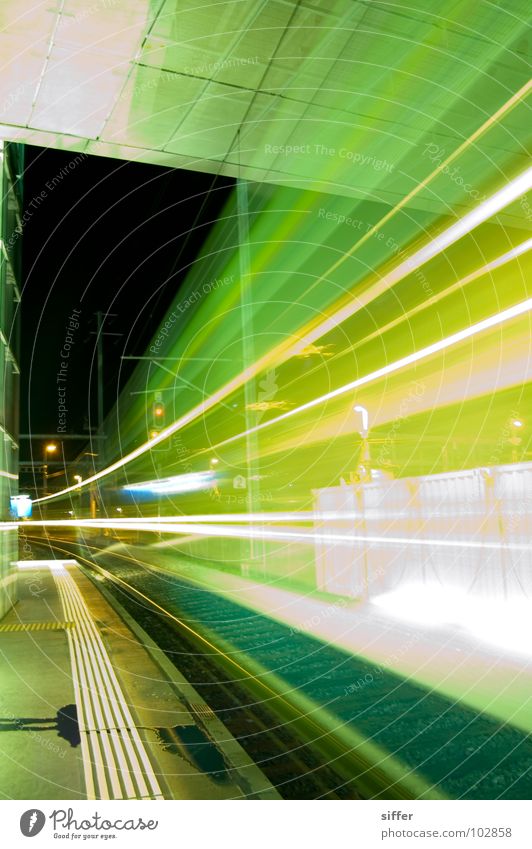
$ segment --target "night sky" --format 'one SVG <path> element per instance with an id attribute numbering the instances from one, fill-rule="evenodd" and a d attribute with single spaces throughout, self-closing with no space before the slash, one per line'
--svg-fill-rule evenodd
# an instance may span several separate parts
<path id="1" fill-rule="evenodd" d="M 192 263 L 230 192 L 234 181 L 208 175 L 27 146 L 24 180 L 23 283 L 21 318 L 21 433 L 56 433 L 58 425 L 57 384 L 65 341 L 70 345 L 64 386 L 67 398 L 66 433 L 84 433 L 97 423 L 97 396 L 95 348 L 96 311 L 112 313 L 103 327 L 110 334 L 104 340 L 105 410 L 111 407 L 135 364 L 124 362 L 118 376 L 121 355 L 142 355 L 184 278 L 187 265 Z M 21 458 L 29 457 L 29 441 L 21 440 Z M 76 453 L 81 444 L 71 442 L 68 454 Z"/>

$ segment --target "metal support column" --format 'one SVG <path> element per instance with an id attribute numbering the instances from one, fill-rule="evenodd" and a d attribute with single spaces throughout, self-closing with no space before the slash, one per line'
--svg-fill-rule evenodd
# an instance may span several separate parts
<path id="1" fill-rule="evenodd" d="M 245 180 L 238 179 L 236 184 L 239 245 L 241 319 L 242 344 L 242 365 L 244 370 L 255 362 L 254 330 L 253 325 L 253 289 L 250 276 L 249 219 L 248 184 Z M 256 433 L 247 433 L 245 446 L 246 456 L 247 508 L 248 512 L 260 512 L 261 502 L 259 472 L 259 445 Z M 262 539 L 256 538 L 243 543 L 242 560 L 246 572 L 250 569 L 262 575 L 264 571 L 264 547 Z M 256 381 L 250 378 L 244 385 L 245 425 L 247 432 L 257 424 L 256 397 Z"/>

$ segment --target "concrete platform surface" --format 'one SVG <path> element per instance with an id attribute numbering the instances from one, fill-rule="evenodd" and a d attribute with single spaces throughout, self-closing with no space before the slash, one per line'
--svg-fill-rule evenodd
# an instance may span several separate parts
<path id="1" fill-rule="evenodd" d="M 3 799 L 165 799 L 208 799 L 279 798 L 271 785 L 188 682 L 125 612 L 117 610 L 73 561 L 28 561 L 19 563 L 19 603 L 0 621 L 0 664 L 2 672 L 0 711 L 0 795 Z"/>

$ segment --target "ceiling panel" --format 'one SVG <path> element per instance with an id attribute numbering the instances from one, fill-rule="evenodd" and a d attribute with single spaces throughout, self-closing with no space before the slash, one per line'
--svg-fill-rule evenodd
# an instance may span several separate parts
<path id="1" fill-rule="evenodd" d="M 20 33 L 14 34 L 3 32 L 0 35 L 0 120 L 16 124 L 26 124 L 30 117 L 34 97 L 45 61 L 47 45 L 44 40 L 30 42 Z"/>
<path id="2" fill-rule="evenodd" d="M 213 7 L 207 6 L 199 9 L 192 4 L 181 5 L 176 14 L 160 15 L 144 46 L 139 61 L 148 65 L 239 87 L 253 88 L 258 86 L 284 32 L 291 13 L 291 6 L 287 3 L 270 2 L 253 4 L 231 3 L 214 6 L 216 16 L 213 21 Z"/>
<path id="3" fill-rule="evenodd" d="M 447 156 L 526 83 L 530 75 L 530 41 L 526 21 L 528 3 L 514 0 L 510 13 L 500 4 L 479 3 L 472 15 L 470 0 L 451 0 L 433 12 L 423 0 L 409 0 L 408 4 L 360 0 L 267 0 L 251 3 L 238 0 L 202 3 L 197 0 L 69 0 L 1 0 L 0 5 L 0 120 L 6 137 L 76 149 L 90 142 L 88 149 L 110 155 L 226 173 L 242 173 L 250 178 L 304 185 L 351 196 L 372 196 L 394 203 L 436 167 L 425 153 L 430 144 Z M 464 163 L 464 177 L 482 185 L 485 174 L 515 173 L 523 167 L 524 152 L 532 125 L 530 105 L 522 102 L 478 142 Z M 447 178 L 416 196 L 415 203 L 428 208 L 475 203 L 455 178 Z M 239 152 L 235 139 L 240 128 Z"/>
<path id="4" fill-rule="evenodd" d="M 32 117 L 32 123 L 39 129 L 83 135 L 92 138 L 97 136 L 123 85 L 129 68 L 129 63 L 124 59 L 93 51 L 91 46 L 73 53 L 71 48 L 55 46 L 44 74 L 37 101 Z"/>
<path id="5" fill-rule="evenodd" d="M 210 83 L 200 100 L 193 105 L 184 121 L 178 125 L 177 131 L 166 147 L 167 150 L 188 155 L 213 159 L 223 158 L 231 147 L 255 93 L 244 89 L 238 90 L 233 87 Z"/>
<path id="6" fill-rule="evenodd" d="M 57 19 L 57 10 L 51 0 L 32 0 L 32 2 L 25 2 L 25 0 L 3 0 L 0 4 L 0 32 L 23 36 L 28 47 L 42 41 L 47 42 L 50 38 Z"/>
<path id="7" fill-rule="evenodd" d="M 102 133 L 102 139 L 106 141 L 125 143 L 156 150 L 164 147 L 174 134 L 176 127 L 180 125 L 197 102 L 202 85 L 202 81 L 169 73 L 161 74 L 155 69 L 137 65 L 129 78 L 127 84 Z"/>

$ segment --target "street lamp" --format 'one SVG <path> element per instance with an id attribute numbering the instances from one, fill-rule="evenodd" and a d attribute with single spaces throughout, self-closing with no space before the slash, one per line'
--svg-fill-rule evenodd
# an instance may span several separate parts
<path id="1" fill-rule="evenodd" d="M 81 486 L 83 479 L 80 474 L 76 474 L 72 477 L 76 483 L 78 501 L 77 508 L 78 515 L 81 516 L 82 514 L 81 508 L 82 502 L 82 493 Z"/>
<path id="2" fill-rule="evenodd" d="M 353 407 L 353 411 L 361 414 L 362 422 L 362 430 L 359 432 L 363 438 L 367 438 L 369 421 L 369 413 L 366 407 L 361 405 L 357 405 Z"/>
<path id="3" fill-rule="evenodd" d="M 57 452 L 58 448 L 57 444 L 52 442 L 48 442 L 43 447 L 43 495 L 47 495 L 47 469 L 48 471 L 47 463 L 47 459 L 49 455 L 53 455 Z"/>
<path id="4" fill-rule="evenodd" d="M 518 434 L 520 429 L 524 427 L 524 422 L 520 419 L 512 419 L 510 423 L 512 431 L 512 434 L 509 441 L 512 446 L 512 463 L 516 463 L 518 460 L 518 448 L 522 443 L 522 438 Z"/>
<path id="5" fill-rule="evenodd" d="M 352 411 L 360 414 L 362 423 L 362 428 L 358 431 L 362 439 L 362 447 L 359 461 L 357 469 L 360 481 L 369 479 L 371 475 L 370 466 L 370 459 L 368 435 L 369 431 L 369 413 L 367 408 L 361 405 L 355 405 Z"/>

